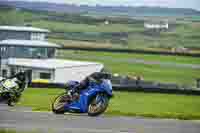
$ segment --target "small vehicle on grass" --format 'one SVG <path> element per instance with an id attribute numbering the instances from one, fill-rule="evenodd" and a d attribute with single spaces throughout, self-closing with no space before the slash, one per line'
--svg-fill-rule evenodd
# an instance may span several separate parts
<path id="1" fill-rule="evenodd" d="M 111 76 L 111 75 L 107 73 L 103 73 L 97 72 L 89 76 L 84 80 L 80 82 L 74 81 L 69 81 L 67 84 L 66 91 L 55 98 L 55 99 L 52 104 L 52 111 L 57 114 L 62 114 L 66 112 L 75 113 L 88 113 L 89 116 L 96 116 L 101 114 L 107 109 L 109 102 L 110 98 L 113 96 L 112 89 L 112 85 L 110 80 Z"/>
<path id="2" fill-rule="evenodd" d="M 18 102 L 19 99 L 22 93 L 27 86 L 26 77 L 26 72 L 20 72 L 18 73 L 13 76 L 6 78 L 1 79 L 0 82 L 0 100 L 2 101 L 6 101 L 6 103 L 10 106 L 14 106 L 16 102 Z"/>

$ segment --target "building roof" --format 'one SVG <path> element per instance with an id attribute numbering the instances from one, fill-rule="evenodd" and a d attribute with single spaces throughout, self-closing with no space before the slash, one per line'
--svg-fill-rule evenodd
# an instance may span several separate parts
<path id="1" fill-rule="evenodd" d="M 46 33 L 51 32 L 49 30 L 45 29 L 38 28 L 25 26 L 0 26 L 0 32 L 1 30 L 6 31 L 18 31 L 33 32 L 39 32 Z"/>
<path id="2" fill-rule="evenodd" d="M 10 58 L 8 61 L 8 65 L 13 66 L 19 66 L 33 68 L 48 69 L 65 68 L 79 67 L 83 66 L 100 65 L 103 67 L 104 66 L 100 63 L 91 62 L 75 61 L 70 60 L 54 59 L 32 59 L 16 58 Z"/>
<path id="3" fill-rule="evenodd" d="M 0 42 L 0 46 L 17 46 L 32 47 L 51 47 L 56 48 L 60 47 L 60 46 L 54 43 L 51 43 L 46 41 L 32 40 L 3 40 L 1 41 Z"/>

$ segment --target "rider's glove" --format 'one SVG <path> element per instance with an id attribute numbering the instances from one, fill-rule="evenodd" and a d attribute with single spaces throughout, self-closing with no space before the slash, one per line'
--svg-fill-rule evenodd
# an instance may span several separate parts
<path id="1" fill-rule="evenodd" d="M 73 94 L 73 90 L 69 90 L 68 93 L 69 96 L 72 96 Z"/>

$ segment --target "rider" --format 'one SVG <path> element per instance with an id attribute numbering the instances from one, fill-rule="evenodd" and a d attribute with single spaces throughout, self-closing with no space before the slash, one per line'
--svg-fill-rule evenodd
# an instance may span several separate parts
<path id="1" fill-rule="evenodd" d="M 18 90 L 15 90 L 18 92 L 16 93 L 21 93 L 22 92 L 26 85 L 25 83 L 26 79 L 26 72 L 25 71 L 21 71 L 17 73 L 16 74 L 11 76 L 5 79 L 14 79 L 17 84 L 18 84 L 18 88 L 14 88 Z"/>
<path id="2" fill-rule="evenodd" d="M 4 79 L 3 79 L 2 83 L 3 82 L 2 86 L 6 88 L 7 91 L 6 91 L 4 96 L 8 98 L 8 105 L 13 106 L 15 101 L 16 103 L 19 99 L 21 95 L 21 91 L 22 93 L 24 89 L 26 86 L 26 82 L 25 84 L 26 78 L 26 73 L 22 71 L 19 72 L 12 76 L 8 77 Z"/>
<path id="3" fill-rule="evenodd" d="M 102 83 L 103 81 L 103 79 L 110 79 L 111 75 L 107 73 L 101 72 L 95 72 L 93 73 L 80 82 L 77 86 L 70 90 L 69 93 L 71 95 L 77 94 L 79 95 L 82 90 L 86 89 L 90 82 L 94 82 L 98 84 Z M 71 87 L 69 86 L 68 86 L 69 88 Z"/>

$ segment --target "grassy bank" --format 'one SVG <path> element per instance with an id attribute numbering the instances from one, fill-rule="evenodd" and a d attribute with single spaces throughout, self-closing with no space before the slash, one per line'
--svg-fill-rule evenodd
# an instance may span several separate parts
<path id="1" fill-rule="evenodd" d="M 132 25 L 117 24 L 105 25 L 103 23 L 98 25 L 80 24 L 70 23 L 58 22 L 52 21 L 48 21 L 40 20 L 42 21 L 37 21 L 30 23 L 33 25 L 37 27 L 40 27 L 50 29 L 51 31 L 58 32 L 129 32 L 134 31 L 139 28 L 131 28 Z"/>
<path id="2" fill-rule="evenodd" d="M 112 100 L 111 99 L 110 105 L 106 113 L 106 114 L 111 115 L 137 116 L 151 117 L 160 118 L 167 118 L 190 119 L 200 119 L 200 97 L 198 96 L 175 95 L 169 94 L 160 94 L 146 93 L 114 92 L 115 96 Z M 36 89 L 30 88 L 25 91 L 25 92 L 22 97 L 20 102 L 17 104 L 20 106 L 26 106 L 31 107 L 35 111 L 51 111 L 51 101 L 60 93 L 64 91 L 60 89 Z"/>
<path id="3" fill-rule="evenodd" d="M 200 61 L 199 58 L 193 57 L 180 56 L 162 55 L 143 54 L 126 53 L 122 53 L 102 52 L 96 52 L 80 51 L 66 50 L 59 50 L 59 55 L 62 56 L 68 57 L 69 56 L 79 56 L 81 57 L 86 56 L 100 58 L 104 58 L 111 57 L 117 59 L 130 59 L 128 60 L 135 59 L 141 59 L 147 61 L 153 61 L 166 62 L 170 62 L 184 64 L 196 64 L 200 65 Z"/>
<path id="4" fill-rule="evenodd" d="M 49 29 L 54 32 L 66 32 L 55 38 L 61 38 L 65 40 L 70 39 L 80 41 L 88 40 L 93 43 L 98 42 L 97 45 L 100 47 L 102 45 L 98 45 L 99 44 L 108 42 L 114 45 L 109 48 L 116 47 L 135 49 L 147 49 L 149 48 L 154 49 L 161 48 L 166 50 L 170 50 L 171 48 L 182 47 L 195 48 L 199 48 L 199 41 L 200 43 L 199 34 L 200 29 L 199 27 L 200 23 L 198 22 L 194 23 L 194 22 L 183 23 L 185 22 L 177 23 L 179 22 L 170 22 L 170 29 L 167 31 L 155 32 L 157 31 L 150 31 L 144 28 L 143 22 L 137 23 L 128 24 L 118 23 L 106 25 L 102 23 L 96 24 L 97 25 L 92 24 L 74 23 L 60 22 L 41 20 L 39 21 L 33 21 L 31 24 L 36 27 L 45 28 Z M 128 36 L 118 36 L 114 37 L 113 33 L 126 33 Z M 71 36 L 74 32 L 78 34 Z M 69 32 L 71 34 L 65 34 Z M 102 37 L 100 33 L 104 35 Z M 84 35 L 87 33 L 87 36 Z M 110 34 L 110 36 L 106 35 Z"/>
<path id="5" fill-rule="evenodd" d="M 32 132 L 22 131 L 24 132 L 13 130 L 15 129 L 0 129 L 0 133 L 35 133 L 37 132 Z"/>
<path id="6" fill-rule="evenodd" d="M 181 47 L 185 47 L 192 48 L 191 52 L 195 52 L 199 53 L 199 49 L 200 35 L 199 36 L 200 28 L 200 22 L 196 21 L 194 22 L 190 20 L 184 21 L 185 20 L 174 21 L 175 18 L 169 19 L 169 29 L 166 31 L 149 30 L 143 27 L 146 21 L 139 17 L 134 19 L 124 17 L 114 18 L 112 16 L 104 18 L 91 16 L 84 16 L 80 14 L 67 14 L 51 12 L 40 11 L 20 10 L 16 10 L 9 7 L 0 9 L 0 25 L 18 25 L 29 24 L 35 27 L 46 28 L 52 31 L 52 34 L 48 37 L 55 39 L 59 41 L 68 40 L 85 41 L 89 41 L 99 47 L 101 47 L 101 44 L 108 43 L 110 48 L 116 47 L 134 49 L 142 49 L 163 50 L 168 51 L 172 48 Z M 160 19 L 159 17 L 151 18 L 151 17 L 147 19 Z M 105 20 L 107 20 L 111 23 L 105 24 Z M 195 17 L 195 19 L 198 20 L 198 16 Z M 54 32 L 56 32 L 61 34 L 57 34 Z M 59 32 L 66 32 L 62 33 Z M 93 47 L 92 45 L 89 46 Z"/>
<path id="7" fill-rule="evenodd" d="M 46 131 L 45 132 L 40 129 L 35 129 L 27 130 L 29 129 L 25 130 L 16 129 L 8 128 L 3 128 L 1 129 L 0 127 L 0 133 L 58 133 L 52 129 L 49 129 Z"/>
<path id="8" fill-rule="evenodd" d="M 151 55 L 131 54 L 114 53 L 98 52 L 88 52 L 80 51 L 76 52 L 72 51 L 66 51 L 60 51 L 57 57 L 61 57 L 65 59 L 79 60 L 100 62 L 103 63 L 108 70 L 114 73 L 126 74 L 131 75 L 141 75 L 143 76 L 145 80 L 150 80 L 162 82 L 176 83 L 182 85 L 184 85 L 195 86 L 196 82 L 196 79 L 199 78 L 200 72 L 198 69 L 187 68 L 169 67 L 162 66 L 158 65 L 152 65 L 139 63 L 131 62 L 131 59 L 141 59 L 145 61 L 157 61 L 162 63 L 166 63 L 168 62 L 174 64 L 172 63 L 185 64 L 195 64 L 199 65 L 200 63 L 199 59 L 197 58 L 188 57 L 166 56 Z"/>

